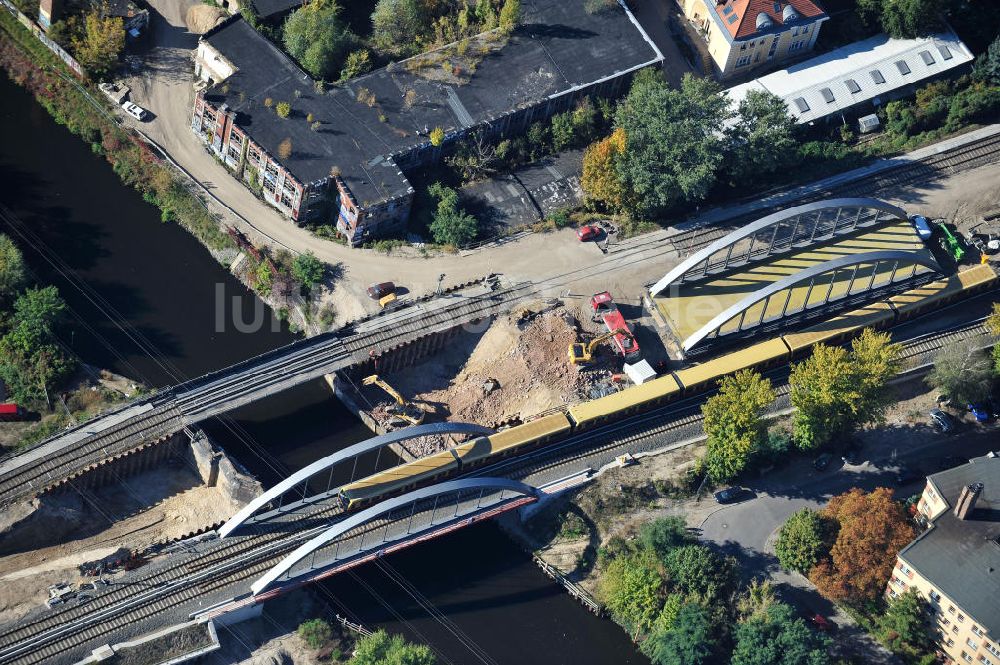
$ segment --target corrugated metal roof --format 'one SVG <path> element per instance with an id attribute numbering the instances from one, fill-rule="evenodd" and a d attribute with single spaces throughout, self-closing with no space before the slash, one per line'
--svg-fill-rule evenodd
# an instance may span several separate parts
<path id="1" fill-rule="evenodd" d="M 734 105 L 739 103 L 751 89 L 769 91 L 785 100 L 791 113 L 800 124 L 820 119 L 864 101 L 870 101 L 902 87 L 927 79 L 972 61 L 974 56 L 959 38 L 951 32 L 913 39 L 894 39 L 881 35 L 843 47 L 727 90 Z"/>

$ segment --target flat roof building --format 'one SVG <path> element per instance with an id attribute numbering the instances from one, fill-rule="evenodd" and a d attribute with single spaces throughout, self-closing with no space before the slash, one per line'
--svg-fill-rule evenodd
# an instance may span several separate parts
<path id="1" fill-rule="evenodd" d="M 917 510 L 928 523 L 928 528 L 900 552 L 887 589 L 887 596 L 894 597 L 914 587 L 929 603 L 938 646 L 947 663 L 973 663 L 977 665 L 995 665 L 1000 663 L 1000 455 L 990 453 L 955 468 L 928 476 Z"/>
<path id="2" fill-rule="evenodd" d="M 494 136 L 519 134 L 530 124 L 566 110 L 583 96 L 620 94 L 636 70 L 659 62 L 663 58 L 624 5 L 590 14 L 581 2 L 524 0 L 520 26 L 509 35 L 496 30 L 395 63 L 322 92 L 296 64 L 237 15 L 201 37 L 196 60 L 196 73 L 211 85 L 197 96 L 192 127 L 237 174 L 261 192 L 265 199 L 297 221 L 334 222 L 353 244 L 405 225 L 413 190 L 403 171 L 436 162 L 455 140 L 479 128 Z M 433 146 L 428 134 L 437 127 L 445 133 L 443 145 Z M 275 112 L 279 102 L 290 104 L 291 112 L 285 119 Z M 320 201 L 335 198 L 330 216 Z"/>
<path id="3" fill-rule="evenodd" d="M 735 106 L 752 90 L 768 91 L 782 98 L 798 124 L 804 124 L 863 108 L 867 109 L 910 94 L 917 85 L 951 73 L 971 62 L 975 57 L 956 35 L 951 32 L 913 39 L 896 39 L 881 35 L 845 46 L 727 90 L 731 100 Z"/>

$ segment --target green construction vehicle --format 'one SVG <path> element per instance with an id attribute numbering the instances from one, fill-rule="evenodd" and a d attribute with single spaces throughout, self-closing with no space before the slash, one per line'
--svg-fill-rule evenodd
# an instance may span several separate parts
<path id="1" fill-rule="evenodd" d="M 960 262 L 963 258 L 966 251 L 958 237 L 953 234 L 944 222 L 938 222 L 937 225 L 942 231 L 941 244 L 942 248 L 952 256 L 956 262 Z"/>

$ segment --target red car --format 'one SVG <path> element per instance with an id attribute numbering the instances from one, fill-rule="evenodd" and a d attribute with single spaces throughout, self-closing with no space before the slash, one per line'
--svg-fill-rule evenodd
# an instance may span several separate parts
<path id="1" fill-rule="evenodd" d="M 830 632 L 833 627 L 832 623 L 830 622 L 820 614 L 817 613 L 807 618 L 817 630 L 824 632 Z"/>
<path id="2" fill-rule="evenodd" d="M 602 233 L 599 227 L 592 225 L 584 225 L 576 231 L 577 237 L 581 242 L 585 242 L 595 240 L 600 237 L 601 233 Z"/>

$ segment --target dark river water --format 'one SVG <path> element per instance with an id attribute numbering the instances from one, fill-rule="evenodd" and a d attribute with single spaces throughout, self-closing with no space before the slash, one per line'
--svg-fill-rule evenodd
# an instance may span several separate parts
<path id="1" fill-rule="evenodd" d="M 231 321 L 233 297 L 239 297 L 240 315 L 248 322 L 260 303 L 179 226 L 159 222 L 159 212 L 120 182 L 107 163 L 57 123 L 24 92 L 0 73 L 0 199 L 21 221 L 17 230 L 0 221 L 0 230 L 12 235 L 41 282 L 56 284 L 73 310 L 75 326 L 66 341 L 84 361 L 159 386 L 214 370 L 295 340 L 286 328 L 266 326 L 256 333 L 240 333 L 231 325 L 217 325 L 220 290 L 228 304 L 222 320 Z M 387 568 L 369 566 L 326 583 L 323 592 L 339 611 L 364 624 L 404 633 L 409 639 L 429 642 L 446 663 L 575 664 L 647 663 L 616 625 L 593 617 L 540 572 L 524 554 L 493 525 L 485 523 L 386 558 Z M 370 435 L 333 397 L 320 380 L 231 414 L 224 422 L 210 422 L 205 429 L 268 486 L 284 474 Z"/>

